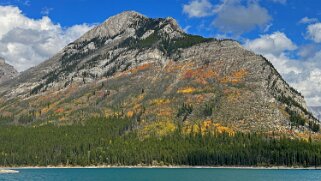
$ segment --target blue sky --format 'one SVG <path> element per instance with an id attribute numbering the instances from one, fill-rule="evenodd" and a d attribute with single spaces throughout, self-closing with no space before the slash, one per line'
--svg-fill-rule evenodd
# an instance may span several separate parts
<path id="1" fill-rule="evenodd" d="M 181 26 L 184 27 L 190 26 L 189 31 L 190 33 L 199 34 L 205 36 L 215 36 L 222 33 L 217 28 L 210 26 L 214 16 L 199 18 L 189 18 L 186 13 L 183 13 L 183 6 L 191 2 L 190 0 L 138 0 L 140 1 L 126 0 L 117 1 L 111 0 L 57 0 L 53 1 L 47 0 L 0 0 L 0 5 L 9 5 L 18 6 L 27 17 L 38 19 L 47 14 L 45 13 L 48 9 L 48 15 L 54 23 L 58 23 L 65 27 L 71 26 L 77 24 L 87 23 L 91 24 L 96 23 L 100 23 L 111 16 L 127 10 L 134 10 L 151 17 L 164 17 L 171 16 L 178 20 Z M 258 1 L 260 5 L 268 10 L 270 15 L 272 18 L 270 22 L 272 25 L 268 32 L 279 31 L 286 32 L 287 36 L 293 40 L 298 44 L 303 44 L 308 42 L 302 35 L 305 31 L 305 25 L 297 23 L 304 17 L 308 17 L 321 19 L 321 1 L 317 0 L 275 0 L 261 0 Z M 261 29 L 257 28 L 243 34 L 243 37 L 254 38 L 258 37 L 258 34 L 263 33 Z M 219 4 L 222 0 L 208 0 L 214 5 Z M 247 4 L 247 1 L 242 0 L 242 4 Z M 206 28 L 200 28 L 203 24 Z"/>
<path id="2" fill-rule="evenodd" d="M 232 38 L 237 40 L 246 48 L 265 56 L 270 60 L 285 79 L 295 88 L 302 92 L 310 106 L 321 106 L 321 1 L 317 0 L 161 0 L 81 0 L 0 0 L 0 55 L 6 59 L 8 63 L 14 65 L 20 72 L 36 65 L 49 58 L 70 42 L 76 39 L 94 26 L 111 16 L 127 10 L 133 10 L 141 13 L 149 17 L 174 17 L 188 33 L 217 38 Z"/>

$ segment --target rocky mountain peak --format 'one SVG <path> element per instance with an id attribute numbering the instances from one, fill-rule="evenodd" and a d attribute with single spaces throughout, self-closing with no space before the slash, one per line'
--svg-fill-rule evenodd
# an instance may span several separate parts
<path id="1" fill-rule="evenodd" d="M 145 38 L 157 30 L 161 30 L 164 34 L 168 34 L 172 38 L 176 37 L 180 37 L 184 32 L 180 27 L 174 18 L 169 17 L 165 18 L 156 18 L 158 19 L 149 18 L 141 14 L 134 11 L 127 11 L 114 16 L 109 18 L 104 22 L 93 29 L 84 35 L 79 39 L 76 42 L 92 41 L 94 39 L 100 39 L 107 40 L 105 44 L 109 43 L 113 40 L 124 40 L 129 37 L 134 38 Z"/>
<path id="2" fill-rule="evenodd" d="M 184 32 L 183 28 L 182 30 L 181 28 L 177 22 L 176 19 L 175 19 L 171 17 L 167 17 L 165 20 L 168 22 L 169 22 L 170 25 L 176 30 L 182 32 Z"/>
<path id="3" fill-rule="evenodd" d="M 147 20 L 148 18 L 143 15 L 133 11 L 127 11 L 120 14 L 113 16 L 109 18 L 104 22 L 93 29 L 87 33 L 78 40 L 78 42 L 84 41 L 88 41 L 94 38 L 111 38 L 121 34 L 128 33 L 133 34 L 135 27 L 139 21 L 143 20 Z"/>

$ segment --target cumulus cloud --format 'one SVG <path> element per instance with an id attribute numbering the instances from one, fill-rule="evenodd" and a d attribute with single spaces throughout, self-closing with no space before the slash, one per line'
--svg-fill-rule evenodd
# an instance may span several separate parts
<path id="1" fill-rule="evenodd" d="M 247 48 L 261 54 L 272 54 L 276 56 L 280 56 L 283 52 L 288 51 L 294 50 L 297 48 L 296 46 L 284 33 L 280 32 L 274 32 L 273 34 L 267 35 L 263 35 L 259 38 L 249 41 L 246 42 L 245 45 Z"/>
<path id="2" fill-rule="evenodd" d="M 300 46 L 299 48 L 298 55 L 304 59 L 308 59 L 315 56 L 317 52 L 319 52 L 321 50 L 321 46 L 318 44 L 312 43 L 314 44 L 309 44 Z"/>
<path id="3" fill-rule="evenodd" d="M 314 56 L 304 60 L 299 60 L 300 64 L 299 65 L 297 65 L 302 67 L 302 71 L 296 78 L 296 79 L 290 82 L 292 86 L 301 91 L 305 97 L 309 106 L 321 106 L 321 88 L 320 90 L 321 84 L 321 51 L 318 51 Z"/>
<path id="4" fill-rule="evenodd" d="M 318 19 L 317 18 L 313 18 L 306 17 L 302 18 L 299 22 L 301 24 L 307 24 L 314 23 L 318 22 Z"/>
<path id="5" fill-rule="evenodd" d="M 257 27 L 264 28 L 270 21 L 272 19 L 267 10 L 259 5 L 257 1 L 250 1 L 245 5 L 242 4 L 240 0 L 225 0 L 215 7 L 215 12 L 217 16 L 215 20 L 213 21 L 213 25 L 223 32 L 228 33 L 232 33 L 241 34 L 245 32 L 249 31 Z"/>
<path id="6" fill-rule="evenodd" d="M 320 80 L 321 74 L 321 69 L 319 68 L 312 68 L 312 71 L 310 68 L 309 72 L 303 73 L 300 75 L 298 75 L 303 77 L 300 79 L 298 79 L 302 81 L 296 81 L 290 82 L 291 85 L 302 92 L 303 96 L 304 95 L 307 102 L 309 106 L 320 106 L 321 104 L 321 88 L 320 90 L 321 84 L 321 78 Z"/>
<path id="7" fill-rule="evenodd" d="M 313 56 L 307 57 L 301 57 L 305 59 L 292 59 L 289 55 L 289 51 L 295 50 L 296 46 L 284 33 L 280 32 L 276 32 L 268 35 L 263 35 L 259 38 L 253 40 L 249 40 L 243 45 L 247 48 L 253 51 L 266 57 L 275 67 L 285 79 L 289 84 L 299 91 L 304 95 L 309 106 L 320 106 L 321 104 L 321 51 L 315 52 Z M 304 51 L 310 51 L 310 46 L 308 46 Z M 305 54 L 306 52 L 302 53 Z"/>
<path id="8" fill-rule="evenodd" d="M 213 10 L 213 5 L 207 0 L 192 0 L 194 1 L 190 1 L 190 3 L 183 6 L 183 12 L 187 14 L 190 18 L 195 17 L 204 17 L 212 15 L 214 13 Z"/>
<path id="9" fill-rule="evenodd" d="M 77 25 L 67 28 L 63 28 L 58 24 L 54 24 L 49 17 L 45 16 L 40 19 L 32 19 L 25 16 L 19 8 L 11 6 L 0 6 L 0 20 L 1 24 L 0 35 L 0 56 L 4 57 L 7 61 L 10 64 L 20 71 L 22 71 L 38 64 L 47 59 L 56 53 L 66 45 L 79 37 L 88 30 L 92 28 L 92 26 L 85 24 Z"/>
<path id="10" fill-rule="evenodd" d="M 321 23 L 314 23 L 316 24 L 312 24 L 307 27 L 307 30 L 308 38 L 312 40 L 317 43 L 320 43 L 321 41 Z"/>
<path id="11" fill-rule="evenodd" d="M 212 25 L 219 29 L 222 33 L 230 33 L 234 34 L 239 35 L 245 32 L 252 30 L 257 27 L 259 27 L 263 30 L 268 30 L 272 24 L 269 24 L 271 17 L 266 9 L 260 6 L 259 1 L 255 0 L 249 0 L 245 1 L 241 0 L 221 0 L 218 4 L 214 5 L 208 0 L 193 0 L 183 6 L 183 13 L 187 14 L 191 18 L 196 17 L 198 18 L 210 16 L 214 16 L 214 21 L 213 19 Z M 281 2 L 283 0 L 277 0 Z"/>
<path id="12" fill-rule="evenodd" d="M 261 54 L 264 56 L 270 61 L 279 72 L 280 73 L 282 74 L 287 81 L 291 81 L 296 80 L 296 76 L 301 73 L 302 73 L 302 69 L 300 66 L 296 65 L 297 61 L 292 59 L 288 57 L 286 53 L 282 53 L 278 56 L 275 55 L 271 53 L 267 53 L 265 54 Z"/>
<path id="13" fill-rule="evenodd" d="M 297 47 L 284 33 L 280 32 L 273 32 L 275 33 L 265 35 L 261 35 L 261 37 L 256 39 L 251 40 L 247 40 L 244 45 L 246 48 L 258 54 L 264 55 L 276 68 L 281 74 L 286 76 L 296 74 L 300 74 L 301 70 L 298 66 L 293 66 L 294 61 L 287 57 L 287 51 L 291 51 L 296 49 Z"/>

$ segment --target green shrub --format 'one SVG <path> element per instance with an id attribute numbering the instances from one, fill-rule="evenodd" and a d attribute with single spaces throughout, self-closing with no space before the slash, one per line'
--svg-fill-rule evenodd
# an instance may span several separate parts
<path id="1" fill-rule="evenodd" d="M 210 104 L 206 104 L 203 108 L 203 112 L 202 110 L 204 116 L 207 117 L 212 116 L 213 112 L 213 109 L 211 105 Z"/>
<path id="2" fill-rule="evenodd" d="M 181 107 L 178 108 L 178 110 L 177 117 L 186 116 L 190 115 L 191 114 L 193 110 L 193 106 L 191 104 L 187 104 L 183 103 Z"/>

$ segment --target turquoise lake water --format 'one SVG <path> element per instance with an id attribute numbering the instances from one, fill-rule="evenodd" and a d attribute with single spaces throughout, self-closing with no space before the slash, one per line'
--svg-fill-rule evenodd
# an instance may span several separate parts
<path id="1" fill-rule="evenodd" d="M 112 181 L 224 181 L 228 180 L 243 181 L 249 181 L 253 180 L 264 181 L 308 181 L 321 180 L 321 170 L 281 170 L 259 169 L 212 169 L 208 168 L 198 169 L 194 168 L 164 169 L 160 169 L 152 168 L 154 169 L 130 168 L 132 169 L 124 168 L 96 168 L 92 169 L 88 168 L 74 169 L 19 169 L 20 173 L 16 174 L 0 174 L 0 180 L 11 181 L 65 181 L 63 180 L 72 181 L 80 181 L 82 180 L 87 181 L 92 180 L 97 181 L 101 180 Z"/>

